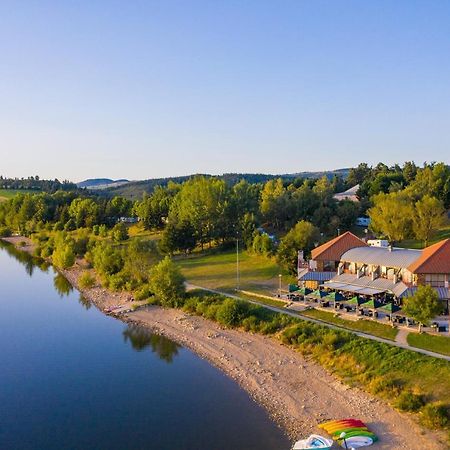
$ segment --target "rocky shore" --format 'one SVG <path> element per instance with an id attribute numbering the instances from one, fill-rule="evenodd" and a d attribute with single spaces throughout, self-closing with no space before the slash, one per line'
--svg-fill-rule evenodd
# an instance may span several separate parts
<path id="1" fill-rule="evenodd" d="M 370 448 L 388 450 L 398 449 L 413 450 L 443 450 L 447 445 L 439 441 L 440 435 L 421 429 L 409 415 L 399 413 L 383 402 L 356 388 L 345 385 L 328 373 L 319 365 L 273 339 L 268 337 L 220 327 L 217 323 L 173 309 L 166 309 L 152 306 L 118 315 L 119 320 L 140 324 L 156 333 L 162 334 L 190 349 L 223 371 L 247 391 L 253 398 L 267 409 L 274 420 L 282 426 L 293 440 L 318 431 L 317 425 L 325 420 L 349 417 L 356 417 L 368 423 L 370 427 L 381 439 Z M 117 307 L 131 304 L 132 296 L 128 293 L 113 293 L 99 286 L 87 289 L 80 289 L 78 279 L 84 268 L 79 261 L 72 269 L 60 271 L 71 284 L 102 311 L 107 312 Z M 25 251 L 32 251 L 32 243 L 21 236 L 5 239 Z"/>

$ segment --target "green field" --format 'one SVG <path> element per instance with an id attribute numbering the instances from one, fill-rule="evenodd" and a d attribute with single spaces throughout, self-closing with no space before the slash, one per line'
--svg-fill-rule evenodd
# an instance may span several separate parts
<path id="1" fill-rule="evenodd" d="M 356 321 L 346 320 L 336 316 L 330 312 L 314 309 L 304 311 L 300 313 L 302 315 L 316 319 L 354 331 L 358 331 L 394 341 L 398 331 L 396 328 L 373 321 L 364 319 Z"/>
<path id="2" fill-rule="evenodd" d="M 236 289 L 237 283 L 236 256 L 235 251 L 231 250 L 226 252 L 205 254 L 198 254 L 187 257 L 177 257 L 176 261 L 181 267 L 183 274 L 190 283 L 203 287 L 215 289 L 226 292 L 232 292 Z M 250 254 L 246 251 L 239 254 L 239 271 L 240 281 L 239 285 L 240 289 L 254 292 L 270 296 L 276 293 L 279 285 L 279 274 L 283 273 L 281 269 L 274 259 L 259 255 Z M 283 275 L 282 279 L 283 289 L 294 279 L 291 276 Z"/>
<path id="3" fill-rule="evenodd" d="M 431 245 L 445 239 L 450 238 L 450 219 L 446 219 L 446 224 L 437 231 L 429 241 L 428 245 Z M 399 247 L 418 249 L 424 248 L 424 242 L 413 239 L 409 239 L 405 240 L 398 244 Z"/>
<path id="4" fill-rule="evenodd" d="M 15 196 L 20 193 L 24 194 L 27 193 L 37 193 L 38 191 L 29 190 L 7 189 L 0 189 L 0 201 L 4 201 L 14 197 Z"/>
<path id="5" fill-rule="evenodd" d="M 445 336 L 439 336 L 431 335 L 424 333 L 420 334 L 414 333 L 408 333 L 407 340 L 409 344 L 413 347 L 431 351 L 449 356 L 450 356 L 450 338 Z"/>

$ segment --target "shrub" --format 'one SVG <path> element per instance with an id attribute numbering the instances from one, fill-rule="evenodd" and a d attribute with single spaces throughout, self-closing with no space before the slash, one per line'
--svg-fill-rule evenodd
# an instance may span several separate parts
<path id="1" fill-rule="evenodd" d="M 136 290 L 134 294 L 135 300 L 139 301 L 147 299 L 151 297 L 152 295 L 151 289 L 150 288 L 148 284 L 145 284 L 140 287 L 140 288 Z"/>
<path id="2" fill-rule="evenodd" d="M 124 289 L 126 286 L 127 282 L 127 278 L 126 274 L 125 274 L 121 272 L 114 274 L 107 277 L 107 283 L 109 288 L 115 291 L 119 291 Z"/>
<path id="3" fill-rule="evenodd" d="M 183 300 L 185 293 L 184 279 L 178 267 L 173 263 L 169 257 L 166 257 L 153 268 L 151 272 L 149 286 L 150 288 L 162 305 L 169 306 L 173 306 L 177 307 L 182 306 Z"/>
<path id="4" fill-rule="evenodd" d="M 91 250 L 90 258 L 94 267 L 101 275 L 105 277 L 109 275 L 112 275 L 121 271 L 123 267 L 124 263 L 123 258 L 121 252 L 105 242 L 100 242 Z"/>
<path id="5" fill-rule="evenodd" d="M 73 249 L 73 242 L 63 234 L 59 234 L 55 239 L 55 245 L 54 250 L 52 254 L 52 260 L 54 264 L 58 267 L 65 269 L 71 267 L 75 262 L 75 253 Z"/>
<path id="6" fill-rule="evenodd" d="M 418 394 L 416 394 L 409 390 L 403 390 L 400 394 L 394 403 L 394 406 L 403 411 L 416 412 L 420 410 L 424 404 L 424 400 L 422 396 Z"/>
<path id="7" fill-rule="evenodd" d="M 218 307 L 216 317 L 217 321 L 223 325 L 232 327 L 239 326 L 248 313 L 249 307 L 248 303 L 243 301 L 228 298 L 223 301 L 223 303 Z"/>
<path id="8" fill-rule="evenodd" d="M 95 278 L 87 271 L 86 271 L 82 273 L 79 279 L 79 284 L 81 288 L 92 288 L 95 284 Z"/>
<path id="9" fill-rule="evenodd" d="M 435 403 L 430 403 L 424 406 L 421 417 L 421 423 L 428 428 L 433 429 L 446 428 L 450 423 L 450 416 L 449 405 L 446 405 L 442 402 L 433 402 Z"/>
<path id="10" fill-rule="evenodd" d="M 386 398 L 392 398 L 399 395 L 400 391 L 400 385 L 398 380 L 393 379 L 383 376 L 377 376 L 372 379 L 368 384 L 368 391 L 374 394 L 380 395 Z"/>
<path id="11" fill-rule="evenodd" d="M 61 221 L 59 221 L 54 224 L 53 229 L 55 231 L 63 231 L 64 229 L 64 223 Z"/>
<path id="12" fill-rule="evenodd" d="M 119 242 L 126 240 L 129 238 L 127 226 L 122 222 L 118 222 L 113 228 L 111 234 L 114 241 Z"/>
<path id="13" fill-rule="evenodd" d="M 12 233 L 11 229 L 5 226 L 1 226 L 3 227 L 0 227 L 0 237 L 9 237 L 13 234 Z"/>
<path id="14" fill-rule="evenodd" d="M 245 331 L 250 331 L 255 333 L 259 331 L 260 326 L 260 322 L 258 318 L 256 316 L 252 315 L 248 317 L 247 317 L 242 321 L 242 325 Z"/>

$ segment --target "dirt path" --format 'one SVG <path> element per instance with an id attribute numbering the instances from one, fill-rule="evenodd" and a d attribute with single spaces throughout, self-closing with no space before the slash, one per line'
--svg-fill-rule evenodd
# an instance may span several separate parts
<path id="1" fill-rule="evenodd" d="M 267 337 L 222 328 L 217 324 L 195 316 L 191 316 L 177 310 L 168 310 L 155 307 L 149 307 L 144 309 L 127 314 L 127 319 L 137 322 L 182 344 L 207 359 L 234 379 L 258 401 L 267 408 L 276 421 L 282 424 L 293 439 L 319 431 L 315 426 L 328 419 L 356 417 L 366 421 L 381 440 L 371 448 L 384 450 L 403 449 L 413 450 L 417 449 L 444 449 L 446 444 L 438 444 L 432 439 L 432 433 L 424 433 L 414 421 L 405 415 L 401 415 L 382 402 L 355 388 L 350 388 L 337 380 L 315 363 L 307 360 L 296 352 Z"/>

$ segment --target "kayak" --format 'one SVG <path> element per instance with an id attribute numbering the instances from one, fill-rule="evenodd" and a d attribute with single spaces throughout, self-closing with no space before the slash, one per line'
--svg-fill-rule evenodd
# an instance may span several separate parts
<path id="1" fill-rule="evenodd" d="M 354 449 L 358 448 L 372 445 L 374 441 L 372 438 L 364 436 L 353 436 L 355 437 L 350 437 L 345 439 L 346 441 L 346 445 L 342 439 L 341 447 L 346 448 L 352 448 Z"/>
<path id="2" fill-rule="evenodd" d="M 297 441 L 294 445 L 293 450 L 330 450 L 333 444 L 333 440 L 328 439 L 321 436 L 313 434 L 306 439 Z"/>

